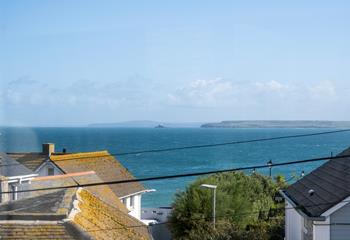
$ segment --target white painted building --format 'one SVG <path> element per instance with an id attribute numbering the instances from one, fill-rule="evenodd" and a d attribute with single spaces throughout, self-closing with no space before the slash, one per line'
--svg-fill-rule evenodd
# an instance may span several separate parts
<path id="1" fill-rule="evenodd" d="M 310 217 L 305 215 L 302 211 L 298 210 L 298 208 L 289 198 L 286 202 L 285 211 L 285 240 L 346 240 L 350 239 L 350 203 L 349 205 L 350 198 L 349 198 L 335 205 L 325 212 L 318 217 Z"/>
<path id="2" fill-rule="evenodd" d="M 142 200 L 142 196 L 144 193 L 148 193 L 156 191 L 153 189 L 145 189 L 145 190 L 128 195 L 120 197 L 121 202 L 124 204 L 129 211 L 129 214 L 134 217 L 140 220 L 144 220 L 142 218 L 141 210 L 142 212 L 142 204 L 141 206 Z M 145 221 L 143 222 L 148 222 L 146 221 Z"/>
<path id="3" fill-rule="evenodd" d="M 21 196 L 16 192 L 22 189 L 23 184 L 29 183 L 33 178 L 37 176 L 35 173 L 21 164 L 14 160 L 5 153 L 0 153 L 0 192 L 12 192 L 7 194 L 0 194 L 0 203 L 16 200 Z"/>
<path id="4" fill-rule="evenodd" d="M 50 143 L 43 144 L 43 153 L 11 154 L 10 155 L 23 165 L 31 168 L 32 172 L 36 175 L 41 176 L 45 176 L 58 175 L 76 172 L 90 171 L 94 171 L 101 181 L 113 181 L 134 179 L 130 172 L 125 168 L 112 156 L 106 151 L 78 153 L 56 153 L 54 144 Z M 141 183 L 137 182 L 133 182 L 129 183 L 116 185 L 108 185 L 119 198 L 129 211 L 130 215 L 140 220 L 141 220 L 142 196 L 145 193 L 154 191 L 156 190 L 145 189 Z"/>
<path id="5" fill-rule="evenodd" d="M 21 166 L 27 169 L 26 174 L 29 172 L 35 174 L 32 176 L 46 176 L 66 174 L 77 172 L 94 171 L 101 181 L 113 181 L 134 179 L 130 172 L 125 168 L 112 156 L 106 151 L 78 153 L 73 153 L 55 152 L 55 146 L 51 143 L 46 143 L 42 145 L 42 153 L 9 153 L 8 155 L 12 160 L 17 162 Z M 140 220 L 141 220 L 142 196 L 145 193 L 155 191 L 147 189 L 139 182 L 133 182 L 129 183 L 116 185 L 108 185 L 119 198 L 129 211 L 130 215 Z"/>
<path id="6" fill-rule="evenodd" d="M 284 190 L 280 192 L 285 199 L 285 240 L 350 240 L 350 148 L 338 155 L 339 158 L 330 160 L 301 179 Z"/>

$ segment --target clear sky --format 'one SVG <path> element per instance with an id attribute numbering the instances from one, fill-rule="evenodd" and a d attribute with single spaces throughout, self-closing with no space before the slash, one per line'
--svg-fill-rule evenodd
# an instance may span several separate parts
<path id="1" fill-rule="evenodd" d="M 133 120 L 152 120 L 176 122 L 266 119 L 350 120 L 350 1 L 205 1 L 201 0 L 167 1 L 114 1 L 89 0 L 29 1 L 3 0 L 0 4 L 0 125 L 62 125 Z"/>

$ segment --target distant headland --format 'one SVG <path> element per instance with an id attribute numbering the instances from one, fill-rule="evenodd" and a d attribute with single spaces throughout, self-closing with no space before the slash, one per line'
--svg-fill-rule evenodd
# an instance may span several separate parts
<path id="1" fill-rule="evenodd" d="M 266 128 L 350 128 L 350 121 L 332 121 L 310 120 L 235 120 L 216 122 L 211 123 L 199 122 L 175 123 L 152 121 L 145 120 L 143 121 L 130 121 L 111 123 L 97 123 L 88 125 L 89 127 L 106 128 L 201 128 Z"/>
<path id="2" fill-rule="evenodd" d="M 311 121 L 298 120 L 294 121 L 290 120 L 290 121 L 284 120 L 286 121 L 272 120 L 249 120 L 245 121 L 225 121 L 214 123 L 207 123 L 200 126 L 203 128 L 350 128 L 350 121 Z"/>

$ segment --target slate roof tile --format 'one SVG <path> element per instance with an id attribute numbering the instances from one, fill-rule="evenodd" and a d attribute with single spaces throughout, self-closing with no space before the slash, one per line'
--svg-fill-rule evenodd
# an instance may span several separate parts
<path id="1" fill-rule="evenodd" d="M 6 154 L 14 160 L 20 163 L 29 169 L 33 171 L 34 171 L 46 160 L 48 160 L 48 156 L 44 154 L 40 153 L 8 153 Z"/>
<path id="2" fill-rule="evenodd" d="M 302 208 L 305 213 L 311 217 L 318 217 L 323 213 L 333 206 L 342 201 L 350 195 L 350 157 L 346 157 L 342 158 L 330 160 L 301 179 L 287 188 L 285 192 L 295 203 L 297 205 Z M 340 156 L 350 155 L 350 147 L 338 155 Z M 310 189 L 314 190 L 314 194 L 312 196 L 308 193 Z"/>
<path id="3" fill-rule="evenodd" d="M 33 171 L 32 171 L 25 166 L 21 164 L 15 160 L 7 154 L 3 153 L 0 153 L 0 164 L 2 165 L 0 168 L 0 175 L 2 176 L 9 177 L 13 176 L 26 175 L 33 174 Z"/>

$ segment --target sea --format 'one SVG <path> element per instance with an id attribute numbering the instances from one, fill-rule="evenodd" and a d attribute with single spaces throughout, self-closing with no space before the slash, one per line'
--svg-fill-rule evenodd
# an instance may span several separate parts
<path id="1" fill-rule="evenodd" d="M 142 178 L 217 170 L 265 164 L 270 160 L 275 163 L 336 155 L 350 146 L 350 132 L 345 132 L 333 134 L 259 142 L 194 149 L 124 155 L 118 156 L 118 153 L 189 146 L 196 145 L 211 144 L 300 134 L 317 133 L 336 129 L 288 129 L 284 128 L 276 129 L 267 129 L 197 128 L 110 128 L 74 127 L 59 128 L 51 127 L 47 128 L 3 127 L 0 130 L 0 152 L 40 152 L 42 143 L 50 142 L 55 144 L 56 151 L 62 151 L 63 147 L 69 152 L 78 152 L 107 150 L 111 153 L 116 154 L 116 158 L 137 178 Z M 186 177 L 173 179 L 144 182 L 145 187 L 157 191 L 143 194 L 142 207 L 164 207 L 171 206 L 175 194 L 184 190 L 197 177 Z M 272 168 L 272 175 L 282 174 L 291 182 L 303 171 L 307 174 L 323 162 L 313 162 Z M 265 175 L 269 174 L 268 169 L 262 169 L 257 171 Z M 252 172 L 246 171 L 247 175 Z"/>

